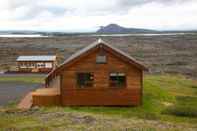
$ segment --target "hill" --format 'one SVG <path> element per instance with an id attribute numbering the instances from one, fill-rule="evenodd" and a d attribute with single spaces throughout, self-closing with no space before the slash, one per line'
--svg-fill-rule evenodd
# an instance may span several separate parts
<path id="1" fill-rule="evenodd" d="M 144 63 L 149 69 L 151 73 L 180 73 L 189 76 L 197 78 L 197 59 L 193 59 L 197 57 L 196 49 L 197 51 L 197 34 L 183 34 L 179 35 L 160 35 L 126 36 L 122 37 L 118 36 L 72 36 L 52 37 L 36 38 L 0 38 L 0 71 L 3 70 L 13 69 L 13 68 L 17 67 L 15 60 L 20 55 L 43 55 L 56 54 L 58 57 L 59 63 L 61 63 L 72 54 L 78 50 L 85 47 L 95 41 L 100 37 L 107 42 L 129 54 L 138 60 Z"/>
<path id="2" fill-rule="evenodd" d="M 98 33 L 110 33 L 114 34 L 119 33 L 146 33 L 157 32 L 154 30 L 145 29 L 135 28 L 128 28 L 120 26 L 116 24 L 110 24 L 106 26 L 102 26 L 97 32 Z"/>

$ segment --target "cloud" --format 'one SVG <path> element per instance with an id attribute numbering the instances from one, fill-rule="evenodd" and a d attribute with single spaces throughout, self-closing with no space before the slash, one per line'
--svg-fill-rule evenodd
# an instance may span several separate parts
<path id="1" fill-rule="evenodd" d="M 98 0 L 100 1 L 92 0 L 41 0 L 6 0 L 2 0 L 5 2 L 0 2 L 1 5 L 0 8 L 7 8 L 7 10 L 11 13 L 9 14 L 14 14 L 12 18 L 23 19 L 31 19 L 35 18 L 44 12 L 52 13 L 50 14 L 53 15 L 62 16 L 67 13 L 66 11 L 72 15 L 106 15 L 114 13 L 116 14 L 120 14 L 125 13 L 130 9 L 134 7 L 139 6 L 146 4 L 156 2 L 156 3 L 169 4 L 182 3 L 186 0 L 106 0 Z M 192 1 L 194 0 L 187 0 L 187 2 Z M 19 14 L 21 13 L 22 15 Z"/>
<path id="2" fill-rule="evenodd" d="M 40 0 L 7 0 L 5 3 L 4 0 L 2 1 L 0 1 L 0 11 L 3 12 L 3 11 L 7 13 L 8 17 L 3 17 L 3 19 L 33 19 L 35 18 L 44 12 L 46 13 L 47 12 L 52 15 L 56 16 L 60 16 L 65 14 L 66 10 L 61 4 L 57 5 L 53 5 L 53 3 L 47 4 L 43 3 L 45 2 L 40 2 Z M 44 1 L 48 2 L 46 0 Z"/>
<path id="3" fill-rule="evenodd" d="M 149 28 L 161 30 L 182 30 L 193 29 L 197 29 L 197 1 L 195 2 L 186 3 L 182 4 L 166 5 L 162 3 L 150 3 L 140 6 L 140 8 L 136 7 L 129 10 L 128 14 L 121 17 L 117 22 L 123 25 L 128 26 Z"/>
<path id="4" fill-rule="evenodd" d="M 120 5 L 125 6 L 129 6 L 129 7 L 134 6 L 145 5 L 143 4 L 153 3 L 168 4 L 182 4 L 186 2 L 190 2 L 195 0 L 119 0 Z"/>
<path id="5" fill-rule="evenodd" d="M 125 26 L 132 27 L 136 27 L 158 29 L 190 29 L 197 28 L 197 0 L 131 0 L 0 0 L 0 15 L 1 19 L 0 24 L 0 30 L 7 29 L 21 29 L 44 30 L 54 30 L 77 31 L 89 31 L 97 29 L 100 25 L 106 25 L 110 23 L 116 23 Z"/>

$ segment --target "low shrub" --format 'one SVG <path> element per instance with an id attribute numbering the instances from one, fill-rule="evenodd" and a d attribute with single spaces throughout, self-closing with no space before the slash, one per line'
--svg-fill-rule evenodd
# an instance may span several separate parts
<path id="1" fill-rule="evenodd" d="M 197 108 L 196 104 L 197 106 L 197 97 L 191 96 L 177 96 L 176 99 L 178 105 L 185 105 L 195 107 Z"/>
<path id="2" fill-rule="evenodd" d="M 191 85 L 191 88 L 197 89 L 197 85 Z"/>
<path id="3" fill-rule="evenodd" d="M 161 113 L 165 114 L 168 114 L 177 116 L 188 117 L 197 117 L 197 109 L 190 107 L 182 105 L 183 106 L 175 106 L 169 107 Z"/>
<path id="4" fill-rule="evenodd" d="M 177 103 L 176 101 L 175 105 L 169 107 L 165 109 L 162 113 L 164 114 L 168 114 L 177 116 L 190 117 L 197 117 L 197 97 L 185 96 L 180 96 L 175 99 L 177 99 Z"/>

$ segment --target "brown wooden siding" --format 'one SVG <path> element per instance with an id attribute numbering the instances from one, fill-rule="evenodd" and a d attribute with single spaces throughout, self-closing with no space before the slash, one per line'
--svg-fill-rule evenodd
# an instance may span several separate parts
<path id="1" fill-rule="evenodd" d="M 77 105 L 84 106 L 122 106 L 135 105 L 139 105 L 140 101 L 140 90 L 138 89 L 114 89 L 110 88 L 112 89 L 93 89 L 95 90 L 90 89 L 66 90 L 62 90 L 66 92 L 65 93 L 63 99 L 64 99 L 62 104 L 65 105 L 73 106 Z"/>
<path id="2" fill-rule="evenodd" d="M 141 93 L 142 83 L 142 70 L 139 69 L 135 66 L 129 63 L 124 61 L 113 54 L 109 52 L 106 52 L 107 58 L 107 63 L 105 64 L 96 64 L 96 56 L 99 50 L 95 50 L 95 51 L 91 53 L 86 56 L 81 57 L 80 60 L 76 61 L 73 63 L 62 72 L 61 73 L 61 99 L 62 105 L 107 105 L 111 106 L 116 105 L 125 105 L 123 106 L 132 105 L 138 105 L 141 103 L 142 91 Z M 76 83 L 76 73 L 78 72 L 93 72 L 94 74 L 94 83 L 93 87 L 89 87 L 88 89 L 78 89 Z M 122 72 L 126 74 L 126 87 L 119 89 L 117 89 L 109 87 L 109 73 L 111 72 Z"/>
<path id="3" fill-rule="evenodd" d="M 61 105 L 60 102 L 60 95 L 34 95 L 32 96 L 33 100 L 32 98 L 33 102 L 32 100 L 33 106 L 56 106 Z"/>
<path id="4" fill-rule="evenodd" d="M 33 106 L 54 106 L 61 105 L 60 102 L 61 104 L 60 97 L 60 92 L 59 88 L 41 88 L 39 89 L 38 89 L 35 91 L 31 93 L 33 99 L 32 104 L 33 102 Z"/>

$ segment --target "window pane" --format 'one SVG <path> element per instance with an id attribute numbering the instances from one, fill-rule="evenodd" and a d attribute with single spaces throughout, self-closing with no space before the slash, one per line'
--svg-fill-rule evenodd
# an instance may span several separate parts
<path id="1" fill-rule="evenodd" d="M 93 73 L 77 73 L 77 82 L 78 86 L 83 88 L 84 87 L 88 87 L 93 86 L 93 84 L 94 78 Z"/>
<path id="2" fill-rule="evenodd" d="M 110 73 L 110 76 L 114 77 L 112 76 L 117 76 L 117 73 Z"/>
<path id="3" fill-rule="evenodd" d="M 125 73 L 120 73 L 117 75 L 121 76 L 125 76 Z"/>
<path id="4" fill-rule="evenodd" d="M 52 68 L 52 63 L 45 63 L 47 69 L 48 68 Z"/>
<path id="5" fill-rule="evenodd" d="M 113 87 L 119 87 L 126 86 L 126 78 L 125 73 L 110 73 L 110 86 Z"/>
<path id="6" fill-rule="evenodd" d="M 96 63 L 98 64 L 102 64 L 106 63 L 107 59 L 106 61 L 106 56 L 104 55 L 98 55 L 96 58 Z"/>

